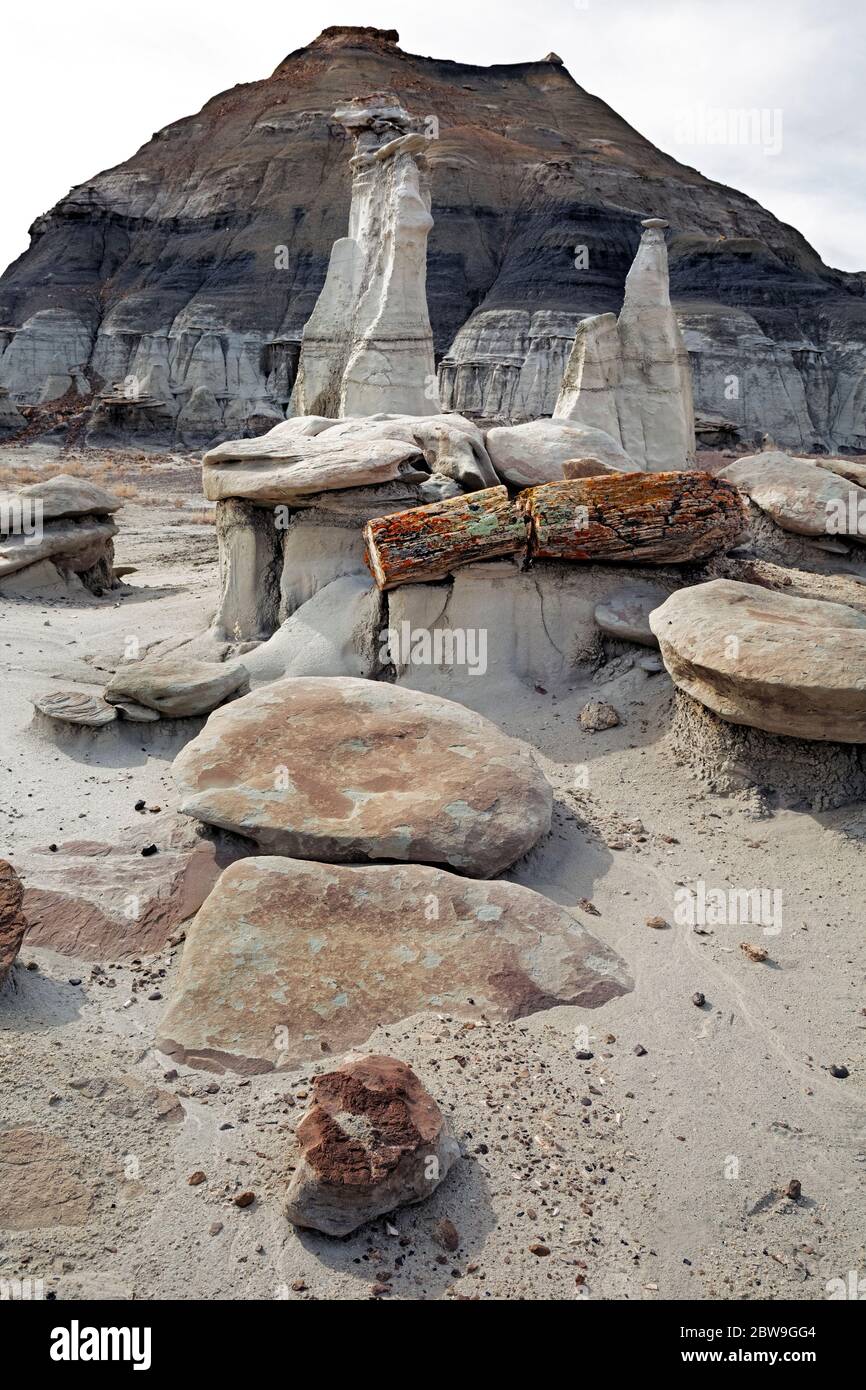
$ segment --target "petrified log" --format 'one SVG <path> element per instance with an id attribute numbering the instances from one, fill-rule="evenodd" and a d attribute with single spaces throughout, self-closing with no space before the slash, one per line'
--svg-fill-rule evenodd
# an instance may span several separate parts
<path id="1" fill-rule="evenodd" d="M 404 584 L 437 579 L 470 562 L 515 553 L 524 549 L 526 544 L 526 525 L 516 505 L 510 501 L 505 487 L 496 487 L 371 520 L 365 527 L 366 561 L 380 589 L 385 590 Z"/>
<path id="2" fill-rule="evenodd" d="M 517 505 L 530 522 L 529 549 L 533 558 L 660 564 L 696 561 L 733 546 L 748 532 L 747 510 L 737 489 L 707 473 L 674 471 L 599 476 L 555 482 L 525 490 L 517 498 Z"/>

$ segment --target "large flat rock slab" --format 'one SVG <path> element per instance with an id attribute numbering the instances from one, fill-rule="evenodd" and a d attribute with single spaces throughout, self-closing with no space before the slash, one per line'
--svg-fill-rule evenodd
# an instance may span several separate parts
<path id="1" fill-rule="evenodd" d="M 26 515 L 35 515 L 38 510 L 44 520 L 93 516 L 106 516 L 121 509 L 122 500 L 90 481 L 70 475 L 61 474 L 52 478 L 26 485 L 12 492 L 0 492 L 0 531 L 3 531 L 3 518 L 13 518 L 23 510 Z"/>
<path id="2" fill-rule="evenodd" d="M 489 720 L 450 700 L 364 679 L 313 677 L 281 680 L 261 687 L 213 714 L 202 731 L 175 759 L 174 772 L 184 813 L 249 837 L 271 852 L 337 862 L 388 860 L 442 864 L 482 878 L 499 872 L 527 852 L 550 827 L 552 792 L 524 746 L 504 736 Z"/>
<path id="3" fill-rule="evenodd" d="M 289 503 L 308 494 L 365 486 L 401 479 L 408 482 L 422 481 L 430 474 L 418 444 L 392 439 L 329 439 L 330 430 L 322 435 L 298 440 L 288 446 L 278 441 L 267 450 L 268 434 L 260 440 L 240 441 L 259 447 L 247 451 L 239 459 L 236 445 L 223 445 L 206 455 L 202 472 L 205 498 L 217 501 L 229 498 L 245 499 L 261 504 Z"/>
<path id="4" fill-rule="evenodd" d="M 677 591 L 650 615 L 650 625 L 658 639 L 665 664 L 677 686 L 727 721 L 795 738 L 833 742 L 866 743 L 866 615 L 845 605 L 783 594 L 750 584 L 722 579 Z"/>
<path id="5" fill-rule="evenodd" d="M 561 1003 L 594 1008 L 632 988 L 624 962 L 560 907 L 530 889 L 502 881 L 477 881 L 418 864 L 347 867 L 279 857 L 252 857 L 232 865 L 222 875 L 188 932 L 182 963 L 172 998 L 159 1028 L 158 1048 L 180 1061 L 216 1070 L 259 1071 L 301 1063 L 363 1042 L 376 1027 L 426 1009 L 466 1018 L 517 1019 Z"/>
<path id="6" fill-rule="evenodd" d="M 824 466 L 773 449 L 743 458 L 721 471 L 718 476 L 732 482 L 782 529 L 800 535 L 817 537 L 859 535 L 858 519 L 866 533 L 866 489 Z"/>

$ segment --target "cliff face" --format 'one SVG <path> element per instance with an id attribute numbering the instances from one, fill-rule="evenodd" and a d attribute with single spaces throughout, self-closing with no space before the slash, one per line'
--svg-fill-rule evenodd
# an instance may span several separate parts
<path id="1" fill-rule="evenodd" d="M 429 239 L 427 288 L 443 408 L 491 419 L 519 420 L 551 413 L 579 319 L 618 309 L 645 216 L 668 220 L 672 296 L 693 365 L 696 410 L 791 446 L 866 449 L 866 301 L 863 278 L 828 269 L 804 239 L 743 194 L 718 185 L 661 153 L 597 98 L 580 88 L 557 59 L 485 68 L 404 54 L 393 31 L 339 28 L 287 57 L 267 80 L 237 87 L 160 132 L 129 161 L 80 185 L 32 227 L 32 246 L 0 279 L 0 385 L 9 419 L 17 406 L 82 397 L 92 440 L 133 437 L 197 446 L 228 435 L 261 432 L 283 416 L 291 396 L 302 330 L 323 285 L 332 242 L 346 234 L 351 188 L 351 138 L 332 113 L 353 96 L 389 90 L 428 125 L 434 227 Z"/>

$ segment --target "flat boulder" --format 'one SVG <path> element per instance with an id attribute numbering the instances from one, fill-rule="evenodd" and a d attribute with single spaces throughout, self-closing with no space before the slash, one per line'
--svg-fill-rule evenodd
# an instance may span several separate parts
<path id="1" fill-rule="evenodd" d="M 0 860 L 0 990 L 4 984 L 11 970 L 20 948 L 27 925 L 26 921 L 21 910 L 24 888 L 13 867 L 6 860 Z"/>
<path id="2" fill-rule="evenodd" d="M 612 436 L 603 430 L 568 420 L 544 418 L 514 426 L 495 427 L 487 431 L 485 443 L 494 468 L 501 479 L 517 487 L 528 487 L 560 480 L 564 477 L 564 466 L 567 461 L 593 459 L 600 465 L 595 472 L 632 472 L 639 468 Z"/>
<path id="3" fill-rule="evenodd" d="M 240 459 L 235 451 L 227 458 L 222 451 L 234 446 L 222 445 L 205 456 L 202 473 L 204 495 L 208 500 L 218 501 L 230 498 L 245 499 L 262 505 L 290 503 L 309 494 L 360 487 L 400 480 L 407 482 L 422 481 L 430 475 L 421 450 L 416 443 L 390 439 L 329 438 L 330 430 L 314 437 L 302 437 L 290 446 L 275 446 L 273 452 L 266 452 L 267 435 L 260 440 L 240 442 L 261 445 L 259 452 L 250 450 Z"/>
<path id="4" fill-rule="evenodd" d="M 658 638 L 664 662 L 676 686 L 727 721 L 781 735 L 812 740 L 857 743 L 866 742 L 866 614 L 839 603 L 790 596 L 755 585 L 722 579 L 677 591 L 650 615 L 650 626 Z"/>
<path id="5" fill-rule="evenodd" d="M 423 865 L 343 866 L 280 857 L 252 856 L 226 868 L 188 930 L 182 965 L 158 1033 L 160 1049 L 180 1062 L 209 1069 L 255 1072 L 296 1065 L 363 1043 L 375 1028 L 422 1011 L 446 1012 L 465 1019 L 513 1020 L 561 1004 L 596 1007 L 632 988 L 623 960 L 562 908 L 532 890 L 508 882 L 475 880 Z"/>
<path id="6" fill-rule="evenodd" d="M 825 466 L 820 466 L 806 459 L 792 457 L 779 450 L 771 450 L 739 459 L 716 475 L 733 483 L 783 530 L 800 535 L 818 537 L 855 535 L 866 537 L 866 489 Z"/>
<path id="7" fill-rule="evenodd" d="M 13 515 L 23 507 L 34 515 L 37 507 L 44 520 L 90 516 L 106 516 L 122 508 L 122 500 L 90 481 L 70 475 L 58 475 L 52 478 L 24 486 L 14 492 L 0 493 L 0 531 L 3 517 Z"/>
<path id="8" fill-rule="evenodd" d="M 516 861 L 550 828 L 552 789 L 523 746 L 504 736 L 494 724 L 463 706 L 436 696 L 358 678 L 299 677 L 266 684 L 212 714 L 205 728 L 176 757 L 174 771 L 184 813 L 248 837 L 273 853 L 337 862 L 391 860 L 443 864 L 479 877 L 493 876 Z"/>
<path id="9" fill-rule="evenodd" d="M 133 703 L 155 711 L 163 717 L 188 717 L 209 713 L 248 682 L 248 674 L 241 663 L 205 662 L 181 658 L 161 657 L 120 666 L 106 688 L 104 697 L 109 704 L 119 706 Z"/>
<path id="10" fill-rule="evenodd" d="M 369 1055 L 347 1058 L 338 1069 L 313 1078 L 311 1103 L 297 1129 L 299 1159 L 288 1189 L 286 1215 L 293 1225 L 343 1237 L 364 1223 L 406 1205 L 416 1203 L 432 1195 L 460 1154 L 446 1117 L 409 1065 L 388 1056 Z"/>

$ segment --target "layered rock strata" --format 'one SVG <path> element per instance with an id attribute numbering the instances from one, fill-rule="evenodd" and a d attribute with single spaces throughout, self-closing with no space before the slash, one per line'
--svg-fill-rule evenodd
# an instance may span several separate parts
<path id="1" fill-rule="evenodd" d="M 404 53 L 393 31 L 338 27 L 284 58 L 269 78 L 236 86 L 161 130 L 128 160 L 73 189 L 33 225 L 29 250 L 0 278 L 0 382 L 11 414 L 56 391 L 95 392 L 91 437 L 200 445 L 229 435 L 258 434 L 284 417 L 294 387 L 302 330 L 324 286 L 332 243 L 346 234 L 354 176 L 349 164 L 353 135 L 332 115 L 355 93 L 392 91 L 405 111 L 438 115 L 425 150 L 436 222 L 427 252 L 427 289 L 443 407 L 489 421 L 517 422 L 552 413 L 578 324 L 585 317 L 618 312 L 643 220 L 654 215 L 670 222 L 671 299 L 689 352 L 698 412 L 756 442 L 768 430 L 783 448 L 866 451 L 866 301 L 863 278 L 829 269 L 803 237 L 739 191 L 715 183 L 652 145 L 561 65 L 543 58 L 487 67 Z"/>

